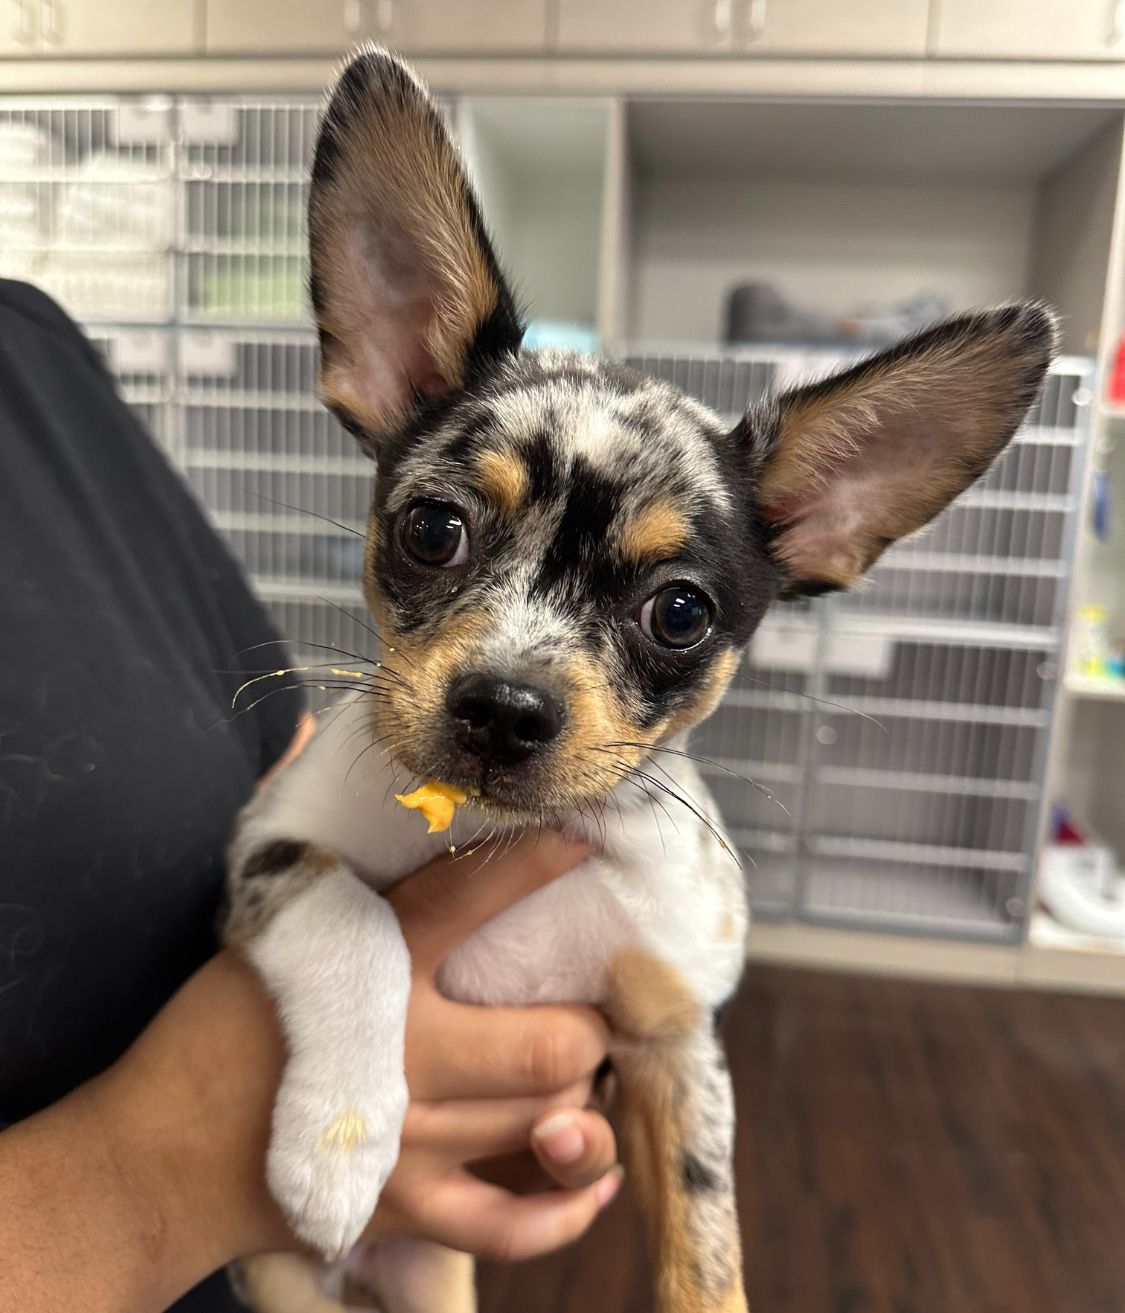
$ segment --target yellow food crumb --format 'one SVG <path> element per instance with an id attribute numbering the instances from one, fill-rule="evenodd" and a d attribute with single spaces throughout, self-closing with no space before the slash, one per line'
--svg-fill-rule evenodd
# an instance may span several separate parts
<path id="1" fill-rule="evenodd" d="M 449 829 L 457 807 L 468 800 L 469 794 L 458 786 L 434 781 L 428 781 L 409 794 L 396 795 L 396 800 L 409 809 L 419 810 L 429 824 L 429 833 L 442 832 Z"/>

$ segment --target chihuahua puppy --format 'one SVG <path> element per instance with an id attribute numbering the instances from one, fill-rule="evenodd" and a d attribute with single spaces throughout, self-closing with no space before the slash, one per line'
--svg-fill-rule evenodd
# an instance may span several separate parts
<path id="1" fill-rule="evenodd" d="M 289 1048 L 267 1160 L 269 1186 L 296 1233 L 327 1261 L 267 1257 L 243 1265 L 243 1290 L 263 1313 L 334 1309 L 344 1280 L 373 1289 L 388 1313 L 466 1313 L 475 1306 L 471 1262 L 424 1243 L 390 1260 L 378 1244 L 354 1249 L 395 1163 L 407 1098 L 402 1056 L 411 964 L 395 916 L 379 891 L 446 849 L 485 833 L 547 824 L 590 841 L 595 856 L 486 924 L 444 962 L 440 985 L 453 999 L 491 1005 L 581 1001 L 601 1008 L 611 1023 L 625 1166 L 647 1216 L 659 1313 L 736 1313 L 745 1309 L 732 1164 L 734 1104 L 713 1017 L 739 981 L 748 918 L 743 879 L 702 781 L 682 749 L 687 731 L 716 708 L 750 638 L 772 600 L 851 586 L 893 541 L 920 528 L 987 469 L 1020 425 L 1050 363 L 1056 332 L 1049 310 L 1021 303 L 951 319 L 839 375 L 758 404 L 733 427 L 673 388 L 602 360 L 521 350 L 521 325 L 461 161 L 440 114 L 411 69 L 384 51 L 365 48 L 345 67 L 325 115 L 313 167 L 310 204 L 311 292 L 321 345 L 320 396 L 378 465 L 363 578 L 366 600 L 386 643 L 383 665 L 334 711 L 306 751 L 246 807 L 230 852 L 229 940 L 253 963 L 276 1001 Z M 391 796 L 426 778 L 456 785 L 470 795 L 448 834 L 433 835 Z"/>

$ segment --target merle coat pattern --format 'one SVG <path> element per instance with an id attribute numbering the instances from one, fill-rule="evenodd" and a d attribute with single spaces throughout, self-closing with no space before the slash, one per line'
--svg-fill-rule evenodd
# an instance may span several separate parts
<path id="1" fill-rule="evenodd" d="M 732 1170 L 733 1102 L 712 1016 L 738 983 L 748 917 L 742 879 L 704 784 L 683 751 L 687 731 L 718 705 L 743 649 L 772 600 L 853 584 L 891 542 L 918 529 L 993 462 L 1033 401 L 1054 347 L 1054 319 L 1044 307 L 1026 303 L 960 316 L 834 377 L 753 408 L 734 429 L 671 387 L 601 360 L 521 349 L 521 325 L 455 147 L 428 94 L 406 66 L 382 50 L 362 50 L 343 72 L 325 116 L 314 167 L 310 209 L 312 297 L 321 339 L 320 395 L 378 464 L 364 575 L 365 597 L 385 642 L 382 661 L 330 715 L 308 750 L 247 807 L 232 845 L 229 939 L 252 961 L 276 1000 L 289 1047 L 268 1156 L 268 1183 L 297 1234 L 331 1263 L 278 1255 L 243 1265 L 243 1292 L 265 1313 L 332 1309 L 345 1286 L 373 1289 L 389 1313 L 465 1313 L 474 1306 L 471 1262 L 430 1244 L 355 1246 L 395 1162 L 407 1095 L 401 1055 L 411 966 L 393 912 L 378 892 L 446 847 L 526 825 L 553 825 L 593 843 L 591 859 L 485 925 L 444 962 L 440 984 L 454 998 L 488 1004 L 582 1001 L 604 1008 L 611 1024 L 627 1172 L 647 1214 L 659 1313 L 736 1313 L 745 1306 Z M 475 791 L 448 835 L 431 836 L 389 796 L 430 777 Z"/>

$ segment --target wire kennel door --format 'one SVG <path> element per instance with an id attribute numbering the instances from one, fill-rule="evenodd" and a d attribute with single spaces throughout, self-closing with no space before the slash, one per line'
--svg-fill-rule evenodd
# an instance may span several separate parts
<path id="1" fill-rule="evenodd" d="M 358 583 L 373 468 L 315 399 L 316 348 L 307 313 L 305 216 L 309 167 L 323 103 L 318 96 L 263 97 L 45 97 L 0 99 L 0 276 L 26 279 L 43 287 L 81 322 L 117 380 L 123 397 L 177 466 L 245 568 L 302 665 L 324 660 L 321 644 L 363 653 L 373 648 Z"/>
<path id="2" fill-rule="evenodd" d="M 174 179 L 175 106 L 169 97 L 71 99 L 44 97 L 0 102 L 0 276 L 32 281 L 58 299 L 75 319 L 133 323 L 168 322 L 172 316 L 172 252 L 176 239 L 176 193 Z"/>
<path id="3" fill-rule="evenodd" d="M 332 657 L 323 647 L 374 655 L 360 584 L 367 514 L 372 492 L 373 464 L 359 453 L 357 446 L 315 397 L 317 351 L 315 335 L 308 331 L 225 327 L 220 329 L 191 327 L 180 331 L 177 372 L 183 467 L 187 480 L 250 575 L 282 633 L 290 640 L 295 665 L 318 666 Z"/>
<path id="4" fill-rule="evenodd" d="M 758 914 L 849 926 L 1009 941 L 1022 935 L 1034 862 L 1088 432 L 1092 363 L 1070 358 L 1055 364 L 1039 402 L 1011 446 L 984 479 L 921 534 L 887 551 L 864 588 L 800 606 L 779 607 L 763 625 L 720 710 L 695 734 L 695 747 L 715 761 L 708 778 L 746 860 L 752 900 Z M 667 378 L 734 420 L 748 403 L 800 377 L 817 376 L 843 360 L 788 351 L 750 351 L 711 356 L 639 350 L 625 355 L 634 366 Z"/>

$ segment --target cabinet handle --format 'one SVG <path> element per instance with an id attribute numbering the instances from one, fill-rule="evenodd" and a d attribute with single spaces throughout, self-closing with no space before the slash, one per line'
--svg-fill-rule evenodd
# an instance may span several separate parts
<path id="1" fill-rule="evenodd" d="M 767 20 L 767 0 L 750 0 L 748 15 L 747 36 L 748 41 L 755 41 L 761 38 L 765 33 Z"/>
<path id="2" fill-rule="evenodd" d="M 730 36 L 732 25 L 732 18 L 733 0 L 714 0 L 713 13 L 713 27 L 716 35 L 720 38 L 726 38 Z"/>
<path id="3" fill-rule="evenodd" d="M 16 0 L 18 20 L 13 29 L 13 35 L 16 42 L 22 45 L 31 45 L 35 38 L 35 25 L 33 9 L 33 0 Z"/>
<path id="4" fill-rule="evenodd" d="M 1111 7 L 1111 13 L 1110 26 L 1107 45 L 1114 46 L 1120 44 L 1125 33 L 1125 0 L 1113 0 Z"/>
<path id="5" fill-rule="evenodd" d="M 41 0 L 42 27 L 44 39 L 48 45 L 56 46 L 60 43 L 62 36 L 62 18 L 60 0 Z"/>
<path id="6" fill-rule="evenodd" d="M 375 0 L 375 25 L 378 32 L 385 35 L 390 32 L 394 24 L 394 0 Z"/>
<path id="7" fill-rule="evenodd" d="M 345 30 L 348 34 L 353 36 L 360 32 L 362 27 L 363 9 L 362 0 L 343 0 L 343 21 Z"/>

